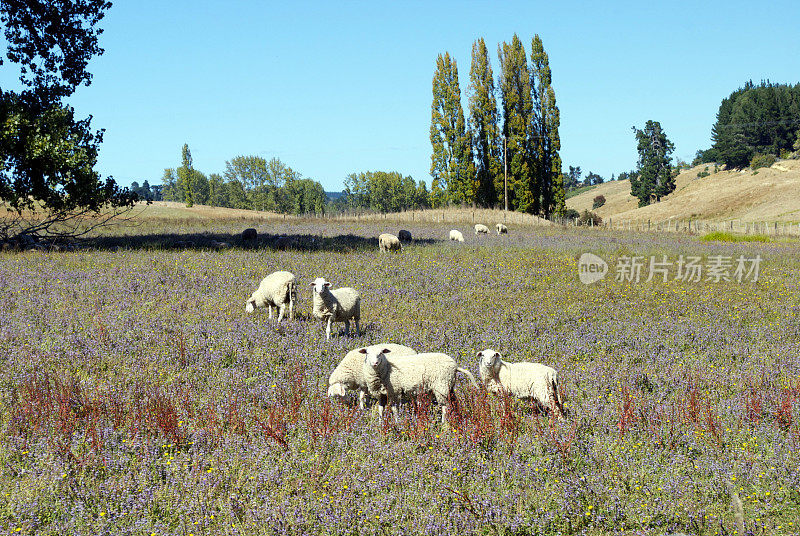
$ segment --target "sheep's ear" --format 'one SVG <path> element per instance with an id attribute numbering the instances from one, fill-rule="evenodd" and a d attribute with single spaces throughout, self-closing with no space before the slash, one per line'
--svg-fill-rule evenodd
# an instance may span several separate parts
<path id="1" fill-rule="evenodd" d="M 326 281 L 323 286 L 326 288 L 330 287 L 331 285 L 331 283 Z"/>
<path id="2" fill-rule="evenodd" d="M 387 348 L 382 348 L 379 353 L 380 354 L 388 354 L 391 350 Z"/>
<path id="3" fill-rule="evenodd" d="M 313 287 L 314 285 L 315 287 L 315 282 L 310 282 L 309 285 Z"/>
<path id="4" fill-rule="evenodd" d="M 479 351 L 478 353 L 477 351 L 476 357 L 478 358 L 482 358 L 483 356 L 483 351 Z"/>
<path id="5" fill-rule="evenodd" d="M 495 351 L 494 356 L 497 359 L 502 359 L 502 355 L 498 352 Z"/>
<path id="6" fill-rule="evenodd" d="M 365 348 L 361 348 L 357 350 L 359 351 L 358 352 L 362 354 L 366 354 L 367 353 L 367 349 Z"/>

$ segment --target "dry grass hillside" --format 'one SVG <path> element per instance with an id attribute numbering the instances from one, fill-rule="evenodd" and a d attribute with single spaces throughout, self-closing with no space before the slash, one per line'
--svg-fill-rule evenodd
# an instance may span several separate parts
<path id="1" fill-rule="evenodd" d="M 163 201 L 156 201 L 148 205 L 141 203 L 135 207 L 131 215 L 136 219 L 169 220 L 204 220 L 227 219 L 239 219 L 266 220 L 283 218 L 283 216 L 277 213 L 199 205 L 187 208 L 184 203 Z"/>
<path id="2" fill-rule="evenodd" d="M 709 221 L 739 220 L 745 222 L 800 222 L 800 160 L 782 160 L 767 168 L 714 172 L 713 164 L 708 167 L 709 176 L 698 179 L 698 174 L 706 169 L 706 165 L 697 166 L 682 172 L 676 179 L 676 190 L 659 203 L 638 209 L 637 199 L 630 195 L 630 181 L 617 181 L 604 184 L 567 200 L 567 207 L 581 211 L 591 208 L 595 197 L 602 194 L 606 199 L 606 204 L 595 211 L 605 220 L 611 219 L 615 222 L 663 222 L 671 219 L 678 220 L 698 219 Z"/>
<path id="3" fill-rule="evenodd" d="M 457 223 L 467 224 L 480 223 L 491 225 L 501 222 L 528 225 L 551 225 L 549 221 L 532 215 L 513 212 L 505 213 L 501 210 L 462 208 L 452 208 L 419 210 L 385 214 L 347 214 L 328 216 L 329 219 L 342 220 L 374 221 L 385 220 L 398 222 Z M 225 220 L 236 219 L 247 220 L 310 219 L 306 216 L 281 215 L 276 213 L 198 205 L 188 208 L 183 203 L 159 201 L 147 205 L 141 202 L 129 215 L 135 220 L 162 220 L 179 222 L 197 220 Z"/>

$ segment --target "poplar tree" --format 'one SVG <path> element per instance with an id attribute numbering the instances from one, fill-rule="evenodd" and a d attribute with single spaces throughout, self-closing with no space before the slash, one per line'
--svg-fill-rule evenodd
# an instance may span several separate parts
<path id="1" fill-rule="evenodd" d="M 433 152 L 431 157 L 432 195 L 436 195 L 437 205 L 447 201 L 458 203 L 474 203 L 477 189 L 470 141 L 466 130 L 461 98 L 456 61 L 447 52 L 437 57 L 437 65 L 433 80 L 433 96 L 430 135 Z"/>
<path id="2" fill-rule="evenodd" d="M 499 81 L 503 114 L 503 135 L 506 140 L 506 158 L 508 166 L 508 183 L 509 203 L 515 210 L 530 212 L 534 210 L 534 192 L 532 186 L 533 175 L 531 168 L 531 159 L 528 130 L 531 124 L 533 106 L 529 72 L 526 55 L 523 44 L 515 33 L 510 44 L 505 42 L 498 46 L 498 54 L 500 62 L 500 77 Z"/>
<path id="3" fill-rule="evenodd" d="M 533 97 L 533 112 L 530 133 L 530 146 L 532 147 L 534 180 L 532 184 L 534 199 L 533 212 L 548 217 L 554 213 L 562 213 L 565 203 L 564 181 L 561 169 L 562 164 L 559 152 L 561 147 L 558 129 L 560 125 L 560 113 L 556 103 L 555 93 L 552 87 L 552 75 L 547 54 L 538 33 L 532 40 L 531 51 L 531 86 Z"/>
<path id="4" fill-rule="evenodd" d="M 194 183 L 195 175 L 193 166 L 191 153 L 189 149 L 188 144 L 184 144 L 182 151 L 182 166 L 177 169 L 178 181 L 182 188 L 184 193 L 184 198 L 187 207 L 192 207 L 194 203 Z"/>
<path id="5" fill-rule="evenodd" d="M 483 38 L 479 38 L 472 46 L 472 60 L 470 72 L 469 123 L 476 165 L 476 177 L 477 185 L 476 202 L 483 206 L 494 207 L 503 194 L 502 145 L 498 123 L 498 115 L 493 74 L 486 45 Z"/>

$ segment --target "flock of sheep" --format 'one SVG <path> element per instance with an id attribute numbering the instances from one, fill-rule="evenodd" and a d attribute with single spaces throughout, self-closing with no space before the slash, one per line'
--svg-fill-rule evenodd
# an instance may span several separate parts
<path id="1" fill-rule="evenodd" d="M 397 236 L 389 233 L 384 233 L 379 236 L 378 241 L 380 251 L 385 252 L 401 252 L 403 248 L 402 242 L 412 242 L 412 234 L 407 230 L 400 230 Z M 449 232 L 449 241 L 464 242 L 463 234 L 458 230 L 454 229 Z M 474 229 L 475 235 L 484 234 L 488 235 L 490 231 L 486 225 L 482 224 L 475 224 Z M 508 234 L 508 227 L 501 223 L 495 225 L 497 235 L 504 234 Z"/>
<path id="2" fill-rule="evenodd" d="M 445 421 L 458 372 L 464 374 L 477 389 L 479 384 L 469 370 L 458 366 L 453 358 L 445 353 L 421 352 L 399 344 L 387 343 L 357 348 L 348 352 L 330 375 L 328 397 L 346 397 L 348 391 L 358 391 L 359 405 L 364 410 L 367 396 L 378 401 L 379 413 L 382 417 L 388 403 L 396 421 L 399 401 L 404 398 L 430 393 L 442 408 L 442 423 Z M 491 349 L 486 349 L 477 353 L 479 376 L 483 386 L 491 393 L 505 393 L 534 402 L 541 411 L 548 412 L 554 409 L 560 418 L 565 412 L 559 392 L 558 376 L 556 370 L 543 364 L 524 362 L 513 363 L 503 360 L 501 354 Z M 331 283 L 320 277 L 311 282 L 313 299 L 312 315 L 326 323 L 326 339 L 330 339 L 332 322 L 345 322 L 345 333 L 349 335 L 350 319 L 355 323 L 356 337 L 359 333 L 360 293 L 351 287 L 331 289 Z M 264 278 L 257 289 L 246 302 L 246 312 L 252 312 L 257 308 L 267 308 L 271 320 L 274 307 L 278 313 L 277 323 L 283 319 L 287 308 L 289 318 L 294 319 L 294 304 L 297 298 L 296 278 L 291 272 L 277 271 Z M 498 224 L 498 234 L 508 232 L 504 225 Z M 476 234 L 483 232 L 479 227 L 488 230 L 484 225 L 476 225 Z"/>

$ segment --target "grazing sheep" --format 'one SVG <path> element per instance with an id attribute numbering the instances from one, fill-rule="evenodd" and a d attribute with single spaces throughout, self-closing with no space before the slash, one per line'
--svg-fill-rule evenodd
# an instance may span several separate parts
<path id="1" fill-rule="evenodd" d="M 276 307 L 279 311 L 277 322 L 279 323 L 283 318 L 287 303 L 289 308 L 289 318 L 293 320 L 293 307 L 296 300 L 296 280 L 294 275 L 287 271 L 278 271 L 269 275 L 262 280 L 257 290 L 252 293 L 246 304 L 246 312 L 252 312 L 258 307 L 268 307 L 269 313 L 269 319 L 272 319 L 272 308 Z"/>
<path id="2" fill-rule="evenodd" d="M 489 234 L 489 229 L 486 225 L 482 224 L 476 224 L 474 227 L 475 233 L 476 235 L 481 234 Z"/>
<path id="3" fill-rule="evenodd" d="M 384 344 L 357 348 L 347 353 L 330 375 L 329 380 L 328 397 L 336 396 L 341 397 L 345 396 L 347 390 L 359 390 L 359 407 L 364 410 L 367 387 L 363 374 L 364 356 L 360 351 L 364 349 L 371 349 L 375 350 L 384 349 L 393 359 L 403 356 L 416 354 L 415 350 L 409 347 L 397 344 L 388 343 Z"/>
<path id="4" fill-rule="evenodd" d="M 523 362 L 513 363 L 504 361 L 501 354 L 491 349 L 487 349 L 477 353 L 479 360 L 479 375 L 487 390 L 494 393 L 505 391 L 520 399 L 532 399 L 542 411 L 549 411 L 551 399 L 562 417 L 565 413 L 558 388 L 558 376 L 556 370 L 550 367 L 539 363 Z"/>
<path id="5" fill-rule="evenodd" d="M 402 251 L 402 245 L 398 237 L 388 233 L 383 233 L 378 237 L 380 251 L 384 252 L 394 251 L 398 253 Z"/>
<path id="6" fill-rule="evenodd" d="M 401 242 L 411 242 L 413 241 L 412 234 L 407 230 L 400 230 L 398 234 L 398 237 Z"/>
<path id="7" fill-rule="evenodd" d="M 496 231 L 497 235 L 504 234 L 508 234 L 508 230 L 507 226 L 501 223 L 497 223 L 499 224 L 496 224 Z"/>
<path id="8" fill-rule="evenodd" d="M 449 233 L 449 238 L 451 241 L 464 242 L 464 239 L 463 235 L 460 231 L 456 230 L 451 230 Z"/>
<path id="9" fill-rule="evenodd" d="M 331 283 L 322 278 L 317 278 L 310 284 L 313 288 L 313 316 L 327 322 L 326 329 L 326 339 L 330 340 L 331 322 L 345 322 L 345 334 L 349 336 L 349 320 L 353 319 L 355 323 L 356 336 L 360 335 L 359 325 L 360 315 L 360 294 L 355 289 L 348 287 L 330 290 Z"/>
<path id="10" fill-rule="evenodd" d="M 405 356 L 401 359 L 389 358 L 385 348 L 378 346 L 358 350 L 364 355 L 363 374 L 368 394 L 379 399 L 379 413 L 382 418 L 387 402 L 391 407 L 396 422 L 397 420 L 397 404 L 402 396 L 415 396 L 421 393 L 432 393 L 437 401 L 442 407 L 442 423 L 446 421 L 450 398 L 453 392 L 456 372 L 464 373 L 477 388 L 477 382 L 469 370 L 458 367 L 454 359 L 444 353 L 427 353 Z"/>
<path id="11" fill-rule="evenodd" d="M 258 234 L 256 229 L 254 228 L 246 228 L 242 233 L 241 237 L 243 241 L 253 241 L 257 239 Z"/>

